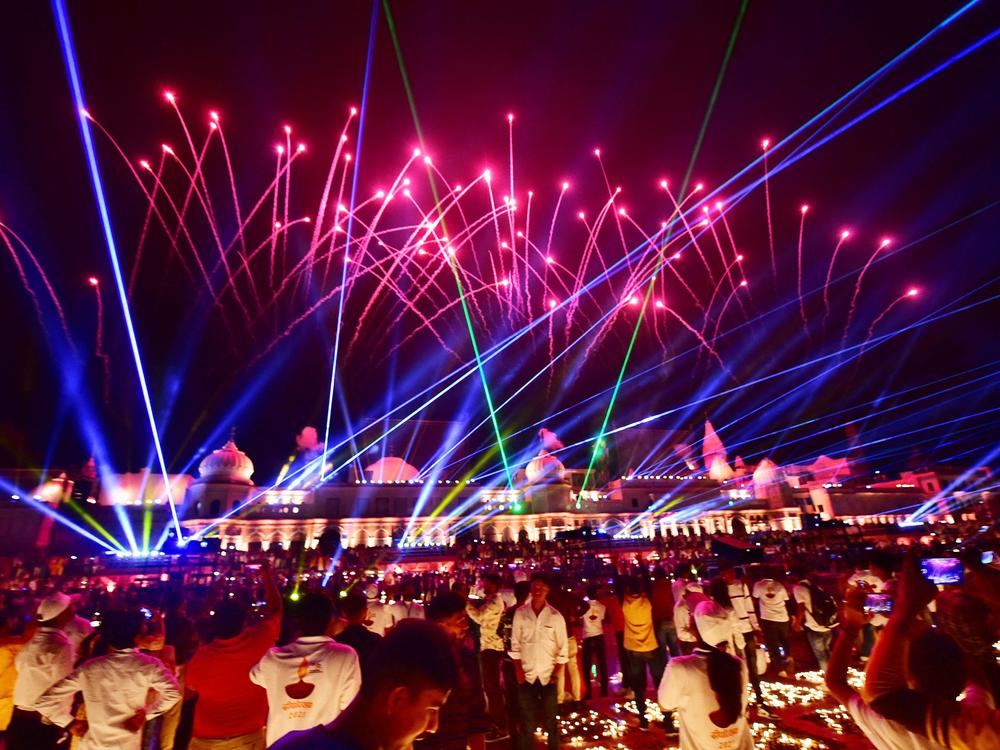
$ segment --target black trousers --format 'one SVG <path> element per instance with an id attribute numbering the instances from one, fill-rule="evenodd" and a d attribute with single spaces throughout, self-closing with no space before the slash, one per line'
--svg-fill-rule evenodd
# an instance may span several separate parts
<path id="1" fill-rule="evenodd" d="M 482 682 L 487 699 L 487 708 L 488 714 L 495 728 L 501 732 L 507 732 L 507 713 L 506 704 L 501 678 L 501 667 L 504 657 L 504 652 L 497 650 L 484 650 L 479 653 Z"/>
<path id="2" fill-rule="evenodd" d="M 521 723 L 518 746 L 519 750 L 533 750 L 536 746 L 534 732 L 537 721 L 541 719 L 542 729 L 548 733 L 547 746 L 550 750 L 557 750 L 560 743 L 557 716 L 557 694 L 555 681 L 543 686 L 538 680 L 532 683 L 523 683 L 518 685 L 518 700 Z"/>
<path id="3" fill-rule="evenodd" d="M 584 698 L 588 700 L 591 696 L 591 664 L 596 664 L 597 668 L 602 697 L 606 697 L 608 693 L 608 674 L 606 650 L 604 634 L 583 639 L 582 646 L 582 664 L 584 684 Z"/>
<path id="4" fill-rule="evenodd" d="M 30 711 L 25 711 L 15 707 L 6 734 L 6 750 L 58 750 L 60 741 L 66 733 L 63 729 L 55 725 L 43 722 L 40 714 Z"/>

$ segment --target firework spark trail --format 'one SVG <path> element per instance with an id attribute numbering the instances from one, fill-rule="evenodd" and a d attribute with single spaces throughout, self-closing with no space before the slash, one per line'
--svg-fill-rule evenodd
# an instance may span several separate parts
<path id="1" fill-rule="evenodd" d="M 696 184 L 693 190 L 678 203 L 669 188 L 669 184 L 665 180 L 660 183 L 661 188 L 666 192 L 674 207 L 674 211 L 680 220 L 694 247 L 708 275 L 710 282 L 714 285 L 716 281 L 712 270 L 705 257 L 683 210 L 683 205 L 689 199 L 702 190 L 701 183 Z"/>
<path id="2" fill-rule="evenodd" d="M 95 277 L 91 276 L 88 280 L 90 286 L 94 289 L 96 301 L 95 357 L 102 362 L 103 385 L 102 389 L 103 403 L 107 408 L 110 398 L 110 358 L 103 350 L 103 302 L 99 280 Z"/>
<path id="3" fill-rule="evenodd" d="M 706 308 L 706 314 L 704 317 L 701 331 L 704 332 L 710 323 L 710 314 L 716 298 L 722 289 L 725 279 L 730 273 L 732 267 L 738 264 L 743 256 L 738 256 L 726 266 L 726 275 L 719 279 L 713 290 Z M 729 286 L 731 286 L 731 292 L 735 292 L 738 286 L 734 283 Z M 716 323 L 718 323 L 721 313 L 716 315 Z"/>
<path id="4" fill-rule="evenodd" d="M 23 285 L 30 297 L 35 308 L 38 320 L 43 329 L 46 329 L 44 318 L 40 302 L 36 293 L 28 279 L 23 265 L 18 255 L 5 230 L 6 226 L 0 222 L 0 238 L 2 238 L 10 253 Z"/>
<path id="5" fill-rule="evenodd" d="M 282 222 L 288 224 L 290 212 L 291 164 L 289 160 L 288 168 L 285 172 L 284 199 L 283 215 Z M 281 237 L 279 253 L 280 265 L 281 270 L 280 275 L 285 276 L 288 262 L 288 237 L 287 233 Z M 284 128 L 286 144 L 285 145 L 286 154 L 291 156 L 293 152 L 291 145 L 291 128 L 287 124 Z M 297 149 L 295 153 L 300 153 Z"/>
<path id="6" fill-rule="evenodd" d="M 613 203 L 615 198 L 621 191 L 620 187 L 612 191 L 610 183 L 602 158 L 600 148 L 593 150 L 597 159 L 602 177 L 609 195 L 609 199 Z M 628 246 L 625 239 L 619 215 L 615 211 L 615 220 L 624 255 L 631 272 L 630 260 L 628 252 Z"/>
<path id="7" fill-rule="evenodd" d="M 742 281 L 747 281 L 742 263 L 744 259 L 744 255 L 738 250 L 734 235 L 727 218 L 727 211 L 720 209 L 720 214 L 737 263 Z M 744 288 L 751 306 L 756 311 L 748 283 Z M 746 311 L 743 307 L 742 301 L 738 296 L 737 300 L 740 305 L 745 318 L 746 316 Z M 756 312 L 754 314 L 756 318 Z"/>
<path id="8" fill-rule="evenodd" d="M 18 233 L 9 226 L 0 221 L 0 234 L 4 234 L 4 241 L 11 253 L 17 267 L 22 280 L 32 297 L 41 320 L 41 311 L 37 297 L 30 286 L 21 263 L 7 235 L 14 238 L 31 261 L 45 288 L 56 312 L 67 343 L 75 354 L 75 347 L 69 331 L 65 313 L 53 286 L 39 261 L 31 249 Z"/>
<path id="9" fill-rule="evenodd" d="M 800 314 L 803 325 L 803 329 L 808 335 L 808 322 L 805 309 L 802 287 L 802 250 L 805 218 L 809 209 L 809 205 L 803 205 L 800 210 L 801 216 L 798 236 L 797 253 L 797 292 Z"/>
<path id="10" fill-rule="evenodd" d="M 887 305 L 873 320 L 868 328 L 867 335 L 861 346 L 860 352 L 863 354 L 868 343 L 871 339 L 877 326 L 894 308 L 905 300 L 915 297 L 919 294 L 919 290 L 915 288 L 910 288 L 905 292 Z"/>
<path id="11" fill-rule="evenodd" d="M 236 184 L 233 165 L 218 112 L 210 112 L 211 124 L 218 132 L 230 187 L 231 197 L 237 230 L 235 236 L 239 240 L 240 246 L 238 252 L 243 269 L 247 276 L 252 295 L 259 314 L 262 307 L 261 299 L 255 279 L 249 268 L 249 262 L 247 258 L 247 248 L 244 230 L 244 226 Z"/>
<path id="12" fill-rule="evenodd" d="M 769 139 L 763 139 L 762 144 L 763 158 L 765 206 L 768 232 L 768 240 L 771 266 L 772 270 L 772 283 L 777 287 L 777 271 L 774 241 L 771 206 L 767 154 L 770 143 Z"/>
<path id="13" fill-rule="evenodd" d="M 341 214 L 348 211 L 347 207 L 343 204 L 344 195 L 349 165 L 353 163 L 350 153 L 345 153 L 342 157 L 344 161 L 344 168 L 342 172 L 338 190 L 336 209 L 334 215 L 334 227 L 340 226 Z M 333 262 L 335 239 L 335 235 L 331 233 L 330 247 L 327 252 L 320 289 L 326 288 L 328 282 L 329 272 Z"/>
<path id="14" fill-rule="evenodd" d="M 823 322 L 825 327 L 826 320 L 829 316 L 830 312 L 829 297 L 829 288 L 836 259 L 839 252 L 843 244 L 850 236 L 850 230 L 843 230 L 839 235 L 830 260 L 827 271 L 823 288 L 824 316 Z"/>
<path id="15" fill-rule="evenodd" d="M 128 295 L 131 300 L 133 295 L 138 271 L 140 265 L 142 254 L 155 206 L 156 192 L 160 189 L 156 184 L 153 194 L 147 198 L 148 203 L 133 262 L 128 285 Z M 156 174 L 158 179 L 162 176 L 162 171 L 165 164 L 165 154 L 161 152 L 160 161 L 158 165 Z M 173 250 L 179 254 L 178 249 L 174 245 Z M 185 264 L 186 270 L 191 273 Z"/>
<path id="16" fill-rule="evenodd" d="M 304 284 L 306 294 L 310 294 L 312 276 L 317 250 L 320 244 L 319 237 L 326 219 L 327 206 L 335 177 L 337 167 L 340 162 L 343 148 L 348 139 L 347 133 L 354 116 L 352 112 L 345 124 L 338 139 L 337 144 L 328 171 L 315 216 L 313 232 L 306 254 L 309 259 Z M 343 172 L 345 177 L 347 169 L 345 164 Z"/>
<path id="17" fill-rule="evenodd" d="M 841 349 L 844 348 L 855 313 L 863 279 L 867 271 L 881 251 L 891 244 L 891 240 L 887 238 L 883 238 L 876 249 L 870 256 L 857 277 L 848 312 L 846 321 L 841 341 Z"/>
<path id="18" fill-rule="evenodd" d="M 124 163 L 142 191 L 147 203 L 147 217 L 144 224 L 130 280 L 129 297 L 136 277 L 139 259 L 148 229 L 149 213 L 154 212 L 171 244 L 171 248 L 187 274 L 195 281 L 194 273 L 183 256 L 177 243 L 175 232 L 171 230 L 162 214 L 156 206 L 155 196 L 162 189 L 165 194 L 166 190 L 161 181 L 162 174 L 167 158 L 167 151 L 161 148 L 160 164 L 154 174 L 147 160 L 139 160 L 139 166 L 154 177 L 154 188 L 152 192 L 148 191 L 139 174 L 119 143 L 101 123 L 89 111 L 84 109 L 79 114 L 84 117 L 107 139 Z M 201 269 L 209 291 L 213 298 L 213 302 L 217 301 L 214 291 L 207 281 L 207 273 L 202 265 Z M 189 236 L 187 238 L 200 265 L 200 259 Z M 173 205 L 175 215 L 180 216 L 178 209 Z"/>
<path id="19" fill-rule="evenodd" d="M 273 227 L 279 227 L 280 223 L 278 219 L 278 205 L 280 198 L 280 181 L 282 174 L 281 162 L 286 149 L 280 145 L 275 148 L 276 156 L 275 179 L 274 177 L 275 186 L 272 204 L 272 210 L 271 223 Z M 275 235 L 270 250 L 269 275 L 269 287 L 273 292 L 274 286 L 277 245 L 277 238 Z"/>
<path id="20" fill-rule="evenodd" d="M 742 280 L 739 285 L 733 288 L 733 289 L 727 297 L 717 317 L 715 329 L 712 335 L 711 342 L 714 344 L 717 338 L 721 324 L 729 305 L 736 296 L 740 290 L 748 286 L 746 280 Z"/>
<path id="21" fill-rule="evenodd" d="M 223 247 L 217 224 L 205 197 L 197 187 L 197 179 L 169 147 L 163 146 L 167 153 L 178 165 L 190 181 L 193 190 L 204 212 L 213 239 L 219 254 L 219 258 L 212 270 L 213 277 L 220 267 L 225 271 L 226 277 L 233 292 L 233 296 L 243 314 L 243 320 L 248 322 L 251 318 L 250 312 L 239 293 L 238 289 L 234 282 L 233 273 L 226 259 L 227 249 Z M 182 206 L 178 218 L 179 227 L 184 227 L 184 234 L 190 237 L 184 217 L 185 206 Z M 247 333 L 253 338 L 254 333 L 251 327 L 247 325 Z M 197 253 L 197 246 L 192 243 L 192 250 Z M 190 196 L 190 190 L 186 199 Z"/>
<path id="22" fill-rule="evenodd" d="M 215 129 L 211 127 L 200 156 L 195 148 L 192 136 L 185 120 L 177 104 L 175 95 L 171 92 L 166 92 L 165 97 L 174 111 L 180 123 L 192 157 L 195 161 L 196 167 L 194 174 L 196 178 L 200 178 L 201 188 L 208 206 L 206 210 L 210 222 L 214 221 L 214 211 L 211 207 L 209 192 L 201 167 L 212 134 Z"/>

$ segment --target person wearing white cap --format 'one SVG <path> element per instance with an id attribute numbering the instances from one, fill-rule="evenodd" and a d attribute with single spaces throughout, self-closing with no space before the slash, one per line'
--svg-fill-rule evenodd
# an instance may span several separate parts
<path id="1" fill-rule="evenodd" d="M 380 600 L 378 586 L 372 582 L 365 590 L 366 597 L 368 601 L 368 618 L 364 623 L 365 627 L 372 632 L 383 637 L 392 626 L 392 614 L 389 607 Z"/>
<path id="2" fill-rule="evenodd" d="M 42 599 L 37 608 L 38 630 L 18 654 L 15 661 L 18 675 L 13 694 L 14 709 L 6 740 L 7 750 L 47 750 L 57 747 L 64 738 L 64 732 L 58 727 L 44 721 L 37 706 L 38 700 L 47 689 L 70 673 L 73 668 L 75 653 L 73 645 L 63 630 L 74 614 L 71 598 L 60 592 L 54 592 Z"/>
<path id="3" fill-rule="evenodd" d="M 694 609 L 692 628 L 699 642 L 691 654 L 674 658 L 668 664 L 659 687 L 658 698 L 662 710 L 676 710 L 679 718 L 680 747 L 686 750 L 752 750 L 754 746 L 747 719 L 746 685 L 748 680 L 746 665 L 741 659 L 726 652 L 727 647 L 732 650 L 733 624 L 729 613 L 713 600 L 698 602 Z"/>

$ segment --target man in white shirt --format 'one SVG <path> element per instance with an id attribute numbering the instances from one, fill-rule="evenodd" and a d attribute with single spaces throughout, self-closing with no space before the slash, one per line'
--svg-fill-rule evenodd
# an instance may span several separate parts
<path id="1" fill-rule="evenodd" d="M 748 669 L 749 679 L 755 693 L 758 715 L 768 718 L 773 718 L 762 693 L 757 663 L 758 649 L 757 650 L 758 639 L 762 634 L 751 593 L 745 581 L 738 579 L 735 568 L 730 563 L 723 561 L 720 565 L 720 574 L 726 584 L 732 606 L 738 620 L 738 627 L 744 642 L 743 653 L 737 655 L 744 659 Z"/>
<path id="2" fill-rule="evenodd" d="M 72 643 L 62 630 L 74 616 L 70 597 L 57 591 L 39 602 L 36 614 L 40 627 L 15 658 L 17 677 L 13 693 L 13 712 L 6 738 L 7 750 L 50 750 L 57 747 L 65 733 L 50 723 L 44 723 L 36 702 L 46 690 L 72 672 L 75 654 Z"/>
<path id="3" fill-rule="evenodd" d="M 407 580 L 400 588 L 399 599 L 389 606 L 389 616 L 392 628 L 404 619 L 416 618 L 425 620 L 425 611 L 423 603 L 415 600 L 415 585 Z"/>
<path id="4" fill-rule="evenodd" d="M 582 666 L 585 686 L 584 691 L 584 700 L 591 700 L 591 665 L 596 663 L 602 698 L 608 696 L 608 674 L 604 633 L 604 624 L 606 617 L 606 607 L 598 599 L 598 586 L 591 586 L 588 590 L 586 599 L 587 609 L 581 617 Z"/>
<path id="5" fill-rule="evenodd" d="M 142 729 L 147 720 L 162 714 L 180 700 L 182 695 L 176 678 L 160 660 L 136 651 L 135 644 L 143 624 L 143 616 L 139 612 L 115 611 L 106 614 L 102 626 L 102 632 L 111 650 L 107 655 L 88 660 L 69 675 L 48 689 L 37 702 L 39 712 L 56 725 L 69 728 L 74 736 L 81 737 L 80 750 L 137 750 L 141 747 Z M 82 693 L 87 719 L 75 719 L 70 711 L 73 695 Z"/>
<path id="6" fill-rule="evenodd" d="M 543 728 L 548 734 L 548 747 L 553 750 L 559 747 L 559 732 L 556 714 L 558 673 L 568 661 L 568 648 L 566 622 L 562 615 L 546 602 L 550 589 L 544 574 L 537 573 L 532 576 L 530 600 L 516 610 L 513 620 L 510 657 L 513 661 L 518 687 L 518 700 L 522 722 L 518 745 L 521 750 L 535 750 L 534 733 L 537 715 L 541 714 Z"/>
<path id="7" fill-rule="evenodd" d="M 814 608 L 815 600 L 825 595 L 822 591 L 816 592 L 818 587 L 806 576 L 799 571 L 798 581 L 793 587 L 793 595 L 798 607 L 801 623 L 804 627 L 807 639 L 821 671 L 826 670 L 829 659 L 833 634 L 833 628 L 818 621 Z"/>
<path id="8" fill-rule="evenodd" d="M 674 616 L 675 629 L 679 648 L 682 655 L 690 654 L 696 645 L 697 637 L 690 624 L 694 606 L 707 598 L 703 593 L 701 585 L 693 582 L 688 582 L 685 588 L 680 589 L 680 595 L 675 599 Z"/>
<path id="9" fill-rule="evenodd" d="M 760 621 L 770 661 L 771 667 L 776 669 L 779 676 L 787 677 L 790 671 L 794 670 L 793 662 L 790 656 L 790 618 L 786 604 L 790 599 L 788 592 L 783 583 L 772 578 L 764 578 L 754 585 L 752 593 L 754 598 L 758 600 L 760 611 Z"/>
<path id="10" fill-rule="evenodd" d="M 364 623 L 365 627 L 372 632 L 383 637 L 393 625 L 392 614 L 388 605 L 380 600 L 378 586 L 374 583 L 367 586 L 365 592 L 368 603 L 368 618 Z"/>
<path id="11" fill-rule="evenodd" d="M 282 647 L 272 648 L 250 672 L 250 681 L 266 689 L 268 701 L 268 712 L 266 728 L 266 740 L 268 747 L 289 732 L 307 729 L 333 721 L 354 699 L 361 687 L 361 672 L 357 654 L 349 647 L 338 643 L 326 635 L 332 615 L 332 603 L 321 591 L 304 595 L 297 605 L 296 614 L 300 635 L 297 639 Z"/>
<path id="12" fill-rule="evenodd" d="M 489 717 L 496 730 L 495 739 L 508 735 L 507 715 L 500 677 L 504 651 L 503 639 L 499 631 L 500 620 L 505 610 L 504 603 L 499 592 L 501 578 L 493 573 L 483 577 L 482 585 L 484 598 L 480 601 L 469 601 L 466 608 L 467 616 L 480 627 L 480 667 L 486 694 Z"/>

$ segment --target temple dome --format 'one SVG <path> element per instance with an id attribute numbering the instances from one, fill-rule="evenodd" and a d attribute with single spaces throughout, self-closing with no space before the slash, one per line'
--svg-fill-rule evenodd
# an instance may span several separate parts
<path id="1" fill-rule="evenodd" d="M 564 482 L 565 467 L 554 455 L 543 452 L 529 461 L 525 469 L 525 474 L 528 481 L 533 483 L 546 482 Z"/>
<path id="2" fill-rule="evenodd" d="M 199 482 L 231 483 L 252 485 L 251 477 L 254 471 L 254 466 L 250 458 L 238 448 L 231 438 L 221 449 L 214 451 L 199 464 Z"/>

